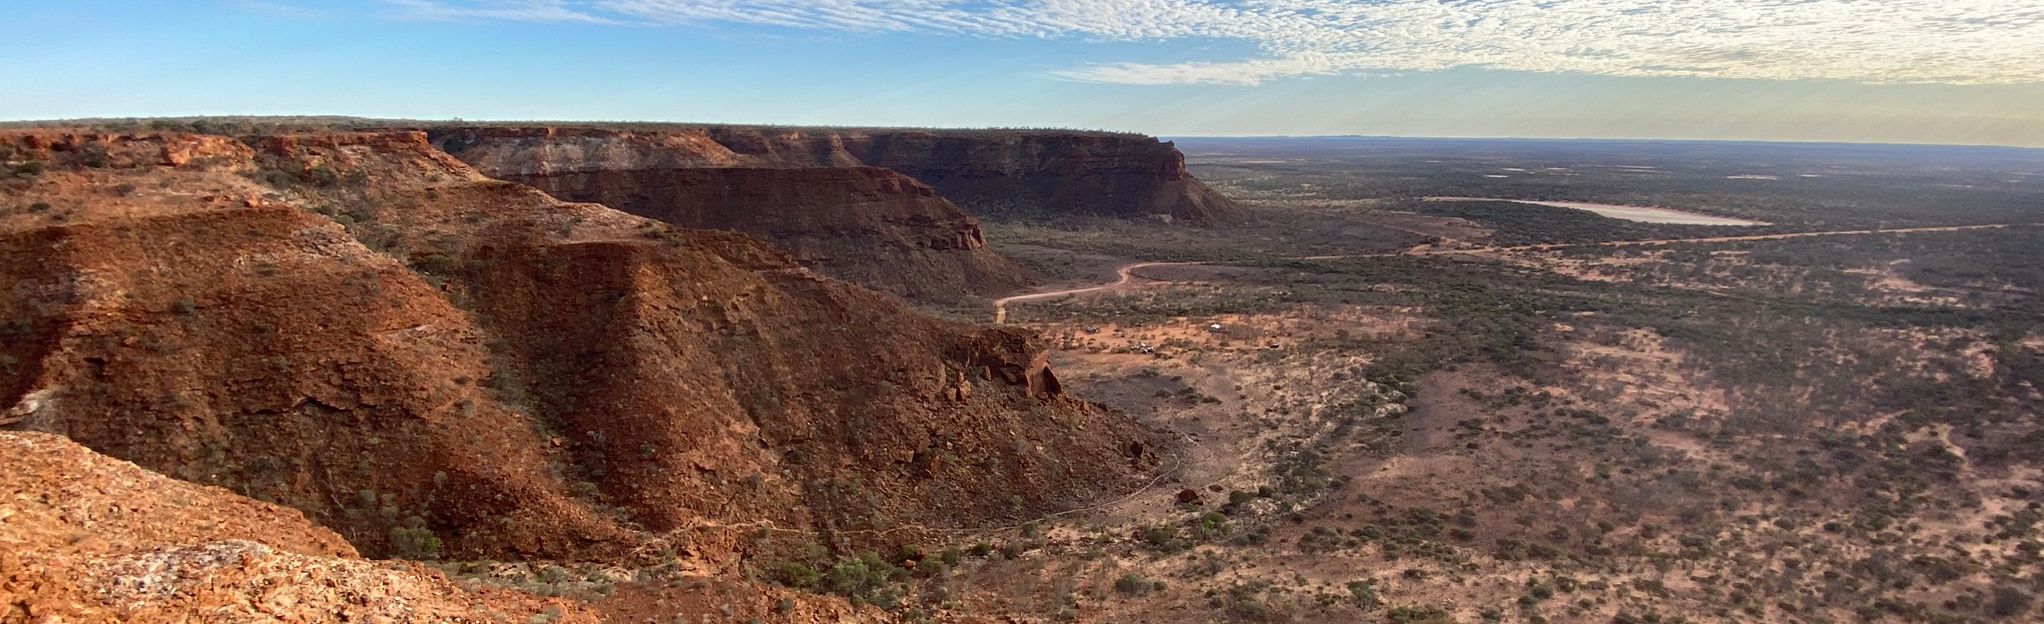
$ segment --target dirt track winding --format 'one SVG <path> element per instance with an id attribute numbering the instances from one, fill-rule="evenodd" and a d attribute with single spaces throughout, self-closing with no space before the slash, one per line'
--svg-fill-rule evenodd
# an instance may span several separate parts
<path id="1" fill-rule="evenodd" d="M 1544 251 L 1589 247 L 1627 247 L 1690 243 L 1712 243 L 1778 240 L 1817 237 L 1944 232 L 2008 228 L 2019 224 L 1987 224 L 1981 225 L 1917 227 L 1910 228 L 1837 230 L 1728 236 L 1570 243 L 1557 243 L 1453 249 L 1420 249 L 1362 254 L 1287 257 L 1283 260 L 1320 261 L 1383 257 L 1449 255 L 1462 255 L 1501 252 Z M 1129 263 L 1118 268 L 1116 281 L 1096 286 L 1056 290 L 1005 297 L 994 301 L 994 324 L 1004 324 L 1009 304 L 1046 300 L 1080 294 L 1124 288 L 1134 281 L 1133 271 L 1149 267 L 1223 265 L 1223 261 L 1183 261 L 1155 262 Z"/>
<path id="2" fill-rule="evenodd" d="M 1042 292 L 1011 296 L 999 299 L 994 302 L 995 313 L 994 324 L 1004 324 L 1008 304 L 1049 299 L 1066 296 L 1120 288 L 1132 282 L 1134 277 L 1132 272 L 1138 269 L 1161 266 L 1198 265 L 1211 264 L 1206 261 L 1179 261 L 1177 262 L 1143 262 L 1124 265 L 1117 269 L 1118 279 L 1114 282 L 1096 286 Z"/>

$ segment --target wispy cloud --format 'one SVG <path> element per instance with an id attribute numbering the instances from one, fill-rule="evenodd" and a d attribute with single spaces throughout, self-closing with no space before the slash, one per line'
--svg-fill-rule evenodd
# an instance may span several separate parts
<path id="1" fill-rule="evenodd" d="M 621 24 L 622 22 L 571 6 L 573 3 L 560 0 L 515 0 L 472 2 L 443 2 L 432 0 L 384 0 L 396 9 L 399 16 L 404 18 L 438 20 L 476 19 L 539 22 L 566 22 L 600 24 Z"/>
<path id="2" fill-rule="evenodd" d="M 1684 76 L 1781 80 L 1828 79 L 1876 83 L 2008 84 L 2044 82 L 2044 3 L 1993 0 L 386 0 L 412 17 L 661 25 L 737 24 L 859 33 L 919 32 L 995 38 L 1061 38 L 1120 41 L 1232 40 L 1253 43 L 1260 52 L 1252 58 L 1154 63 L 1117 62 L 1114 58 L 1054 73 L 1064 79 L 1121 84 L 1255 84 L 1283 77 L 1439 70 L 1462 67 L 1625 76 Z"/>
<path id="3" fill-rule="evenodd" d="M 1259 59 L 1225 62 L 1189 62 L 1170 64 L 1113 63 L 1052 72 L 1056 76 L 1079 81 L 1137 85 L 1203 84 L 1224 85 L 1255 85 L 1275 78 L 1352 73 L 1360 73 L 1339 58 L 1321 54 L 1308 53 L 1286 58 Z"/>

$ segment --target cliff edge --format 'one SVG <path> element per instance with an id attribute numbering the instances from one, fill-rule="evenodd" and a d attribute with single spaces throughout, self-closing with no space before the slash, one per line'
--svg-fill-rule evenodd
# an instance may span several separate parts
<path id="1" fill-rule="evenodd" d="M 730 126 L 678 127 L 646 130 L 556 126 L 440 127 L 430 131 L 435 144 L 493 177 L 691 167 L 876 167 L 893 169 L 928 184 L 975 216 L 992 218 L 1098 216 L 1122 218 L 1152 217 L 1197 224 L 1217 224 L 1240 218 L 1238 207 L 1186 172 L 1184 156 L 1170 143 L 1136 134 L 1042 131 L 963 131 L 863 129 L 826 130 Z"/>

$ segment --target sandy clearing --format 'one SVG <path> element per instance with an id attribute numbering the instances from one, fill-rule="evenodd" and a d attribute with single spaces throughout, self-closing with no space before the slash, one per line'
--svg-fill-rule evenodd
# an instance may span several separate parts
<path id="1" fill-rule="evenodd" d="M 1669 224 L 1747 226 L 1771 225 L 1764 222 L 1709 215 L 1659 207 L 1630 206 L 1581 202 L 1529 200 L 1498 198 L 1442 196 L 1424 198 L 1425 201 L 1442 202 L 1510 202 L 1586 211 L 1607 217 L 1638 222 Z"/>

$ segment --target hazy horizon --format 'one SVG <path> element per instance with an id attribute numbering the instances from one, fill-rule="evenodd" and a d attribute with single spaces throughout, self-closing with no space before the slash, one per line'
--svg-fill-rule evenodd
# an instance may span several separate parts
<path id="1" fill-rule="evenodd" d="M 1039 126 L 939 126 L 908 124 L 798 124 L 767 122 L 639 119 L 491 119 L 456 117 L 442 119 L 379 117 L 338 114 L 307 113 L 303 114 L 253 114 L 183 115 L 0 119 L 0 125 L 92 123 L 158 120 L 218 119 L 285 120 L 342 119 L 371 122 L 439 124 L 562 124 L 566 125 L 641 124 L 653 125 L 871 129 L 986 130 L 1032 130 L 1092 132 L 1115 132 L 1146 135 L 1169 141 L 1190 140 L 1276 139 L 1281 140 L 1342 139 L 1429 141 L 1618 142 L 1657 143 L 1728 143 L 1894 147 L 1967 148 L 2028 151 L 2044 150 L 2044 145 L 2012 145 L 1988 143 L 1937 143 L 1894 141 L 1877 141 L 1664 137 L 1530 136 L 1480 135 L 1322 134 L 1178 134 L 1119 129 L 1045 125 Z"/>
<path id="2" fill-rule="evenodd" d="M 0 93 L 0 119 L 218 115 L 331 115 L 424 119 L 585 119 L 774 125 L 1093 128 L 1169 136 L 1389 136 L 1427 138 L 1734 140 L 2044 147 L 2044 8 L 1984 0 L 1865 3 L 1833 0 L 1758 3 L 1722 0 L 1674 5 L 1606 0 L 1559 0 L 1537 11 L 1513 2 L 1274 0 L 830 0 L 391 0 L 335 6 L 298 0 L 213 0 L 175 6 L 93 2 L 15 8 L 16 48 L 37 62 L 0 66 L 0 80 L 23 87 Z"/>

